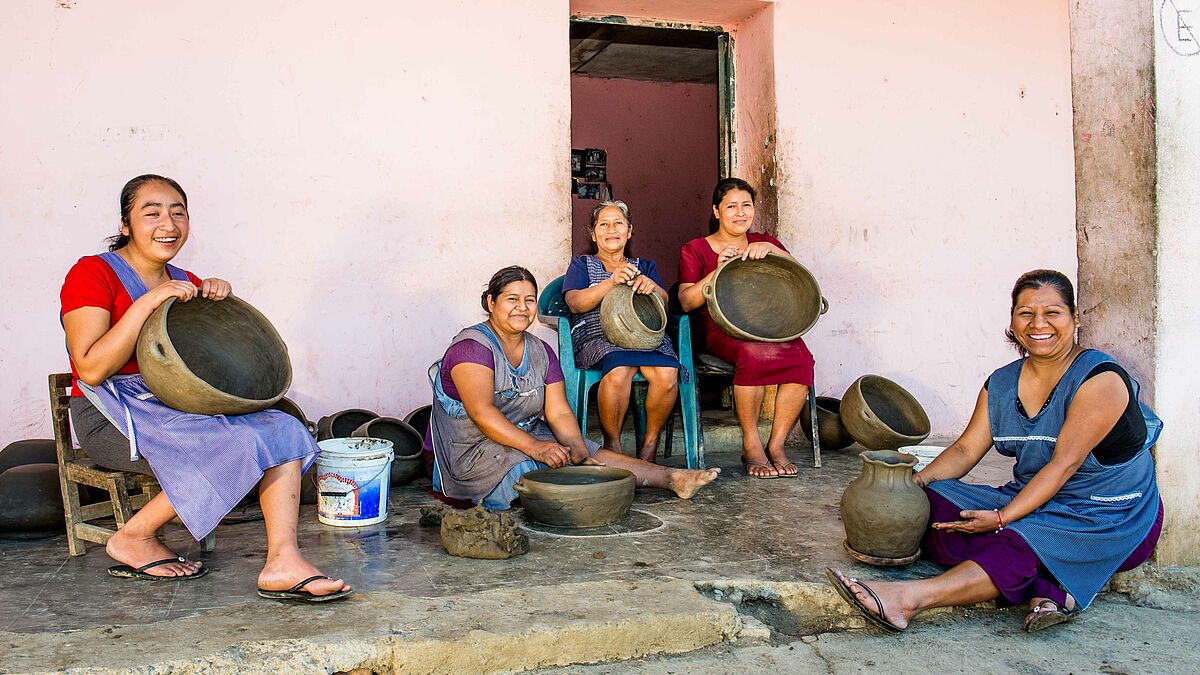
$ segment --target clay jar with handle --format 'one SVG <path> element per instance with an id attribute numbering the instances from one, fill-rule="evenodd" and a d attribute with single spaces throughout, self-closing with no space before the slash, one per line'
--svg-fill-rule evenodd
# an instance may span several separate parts
<path id="1" fill-rule="evenodd" d="M 918 461 L 916 457 L 890 450 L 861 452 L 863 463 L 862 473 L 845 489 L 841 499 L 841 515 L 847 537 L 846 546 L 851 555 L 865 562 L 880 565 L 898 565 L 913 562 L 919 557 L 919 545 L 926 528 L 930 511 L 928 499 L 923 490 L 912 481 L 912 470 Z"/>
<path id="2" fill-rule="evenodd" d="M 656 349 L 662 342 L 667 324 L 667 314 L 661 298 L 656 294 L 636 294 L 631 286 L 621 284 L 609 291 L 602 300 L 600 307 L 600 319 L 602 331 L 606 339 L 615 345 L 629 349 L 647 350 Z"/>

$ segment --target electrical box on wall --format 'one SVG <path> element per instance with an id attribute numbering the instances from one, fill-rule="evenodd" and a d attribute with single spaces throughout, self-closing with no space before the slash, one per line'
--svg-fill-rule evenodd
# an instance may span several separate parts
<path id="1" fill-rule="evenodd" d="M 582 199 L 602 200 L 611 198 L 612 192 L 612 186 L 607 180 L 607 153 L 605 149 L 591 148 L 573 149 L 571 154 L 572 194 L 576 197 Z"/>

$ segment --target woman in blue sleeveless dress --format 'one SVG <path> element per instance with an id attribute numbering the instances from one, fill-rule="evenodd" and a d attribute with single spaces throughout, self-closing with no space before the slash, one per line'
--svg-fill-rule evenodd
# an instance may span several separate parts
<path id="1" fill-rule="evenodd" d="M 931 524 L 921 545 L 924 558 L 951 568 L 935 578 L 916 581 L 866 583 L 834 570 L 826 570 L 831 582 L 842 597 L 874 624 L 890 632 L 903 630 L 914 616 L 931 607 L 972 604 L 989 600 L 1028 606 L 1022 629 L 1032 632 L 1074 619 L 1093 600 L 1114 572 L 1132 569 L 1148 559 L 1160 535 L 1163 515 L 1151 449 L 1162 428 L 1161 420 L 1138 399 L 1138 384 L 1108 354 L 1079 346 L 1075 339 L 1078 320 L 1072 284 L 1061 272 L 1035 269 L 1019 278 L 1013 290 L 1009 336 L 1023 357 L 994 372 L 981 389 L 974 413 L 962 436 L 913 478 L 930 496 Z M 1016 461 L 1011 482 L 997 488 L 961 482 L 992 446 Z"/>
<path id="2" fill-rule="evenodd" d="M 459 331 L 444 355 L 429 371 L 434 395 L 430 428 L 434 455 L 433 490 L 447 497 L 479 504 L 491 510 L 506 510 L 517 496 L 513 486 L 524 473 L 543 468 L 555 468 L 571 464 L 598 463 L 632 471 L 639 487 L 667 488 L 684 500 L 718 476 L 720 469 L 695 470 L 666 468 L 607 450 L 584 438 L 567 401 L 561 368 L 549 345 L 529 332 L 537 313 L 537 284 L 532 274 L 523 267 L 511 266 L 494 273 L 480 299 L 488 319 Z"/>
<path id="3" fill-rule="evenodd" d="M 645 436 L 636 456 L 645 461 L 654 462 L 659 438 L 677 398 L 679 361 L 669 339 L 665 336 L 659 346 L 648 351 L 617 347 L 605 338 L 600 323 L 600 305 L 607 294 L 621 284 L 632 286 L 635 293 L 659 296 L 665 305 L 668 298 L 653 260 L 627 257 L 627 249 L 633 230 L 627 205 L 620 201 L 603 201 L 593 210 L 589 231 L 595 249 L 594 253 L 573 258 L 564 277 L 563 296 L 572 313 L 570 321 L 576 364 L 580 368 L 599 368 L 603 374 L 598 386 L 597 404 L 604 448 L 621 454 L 620 434 L 629 403 L 633 377 L 640 372 L 648 383 Z"/>
<path id="4" fill-rule="evenodd" d="M 141 327 L 158 306 L 171 297 L 187 303 L 198 295 L 219 302 L 231 293 L 230 283 L 216 278 L 202 280 L 170 264 L 187 240 L 190 230 L 186 194 L 174 180 L 156 175 L 143 175 L 130 180 L 120 194 L 121 224 L 108 252 L 83 258 L 67 273 L 61 295 L 61 315 L 75 383 L 70 412 L 80 445 L 101 467 L 154 474 L 163 489 L 108 540 L 105 552 L 120 564 L 108 570 L 115 577 L 151 580 L 192 579 L 205 575 L 209 568 L 174 553 L 157 537 L 158 530 L 177 515 L 197 540 L 204 537 L 256 485 L 267 530 L 267 560 L 257 582 L 260 596 L 285 600 L 324 601 L 345 597 L 351 590 L 342 580 L 327 577 L 302 556 L 297 545 L 298 496 L 302 471 L 315 459 L 315 443 L 301 422 L 275 409 L 241 416 L 191 415 L 160 404 L 140 376 L 134 352 Z"/>

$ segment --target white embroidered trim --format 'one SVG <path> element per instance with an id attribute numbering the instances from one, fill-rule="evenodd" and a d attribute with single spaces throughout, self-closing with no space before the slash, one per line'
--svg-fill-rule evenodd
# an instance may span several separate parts
<path id="1" fill-rule="evenodd" d="M 1114 496 L 1092 495 L 1089 498 L 1094 501 L 1110 503 L 1115 502 L 1131 500 L 1143 496 L 1143 492 L 1136 492 L 1127 494 Z"/>
<path id="2" fill-rule="evenodd" d="M 1008 437 L 996 437 L 992 440 L 995 442 L 1004 441 L 1040 441 L 1055 442 L 1056 444 L 1057 439 L 1056 437 L 1042 436 L 1010 436 Z"/>

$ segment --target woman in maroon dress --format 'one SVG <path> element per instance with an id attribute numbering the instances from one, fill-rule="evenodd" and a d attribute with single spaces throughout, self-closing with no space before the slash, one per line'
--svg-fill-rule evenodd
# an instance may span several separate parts
<path id="1" fill-rule="evenodd" d="M 782 243 L 767 233 L 749 232 L 754 220 L 755 191 L 747 182 L 736 178 L 725 178 L 718 183 L 713 194 L 713 212 L 718 222 L 718 229 L 707 237 L 697 238 L 684 245 L 679 264 L 679 300 L 685 312 L 699 309 L 707 352 L 733 364 L 735 368 L 733 391 L 737 415 L 743 434 L 743 462 L 747 474 L 755 478 L 795 477 L 799 470 L 785 455 L 784 445 L 799 416 L 813 382 L 814 358 L 801 338 L 782 343 L 753 342 L 734 338 L 723 331 L 709 315 L 702 290 L 718 268 L 734 258 L 761 259 L 770 253 L 791 257 Z M 757 425 L 766 385 L 779 385 L 770 437 L 764 449 Z"/>

